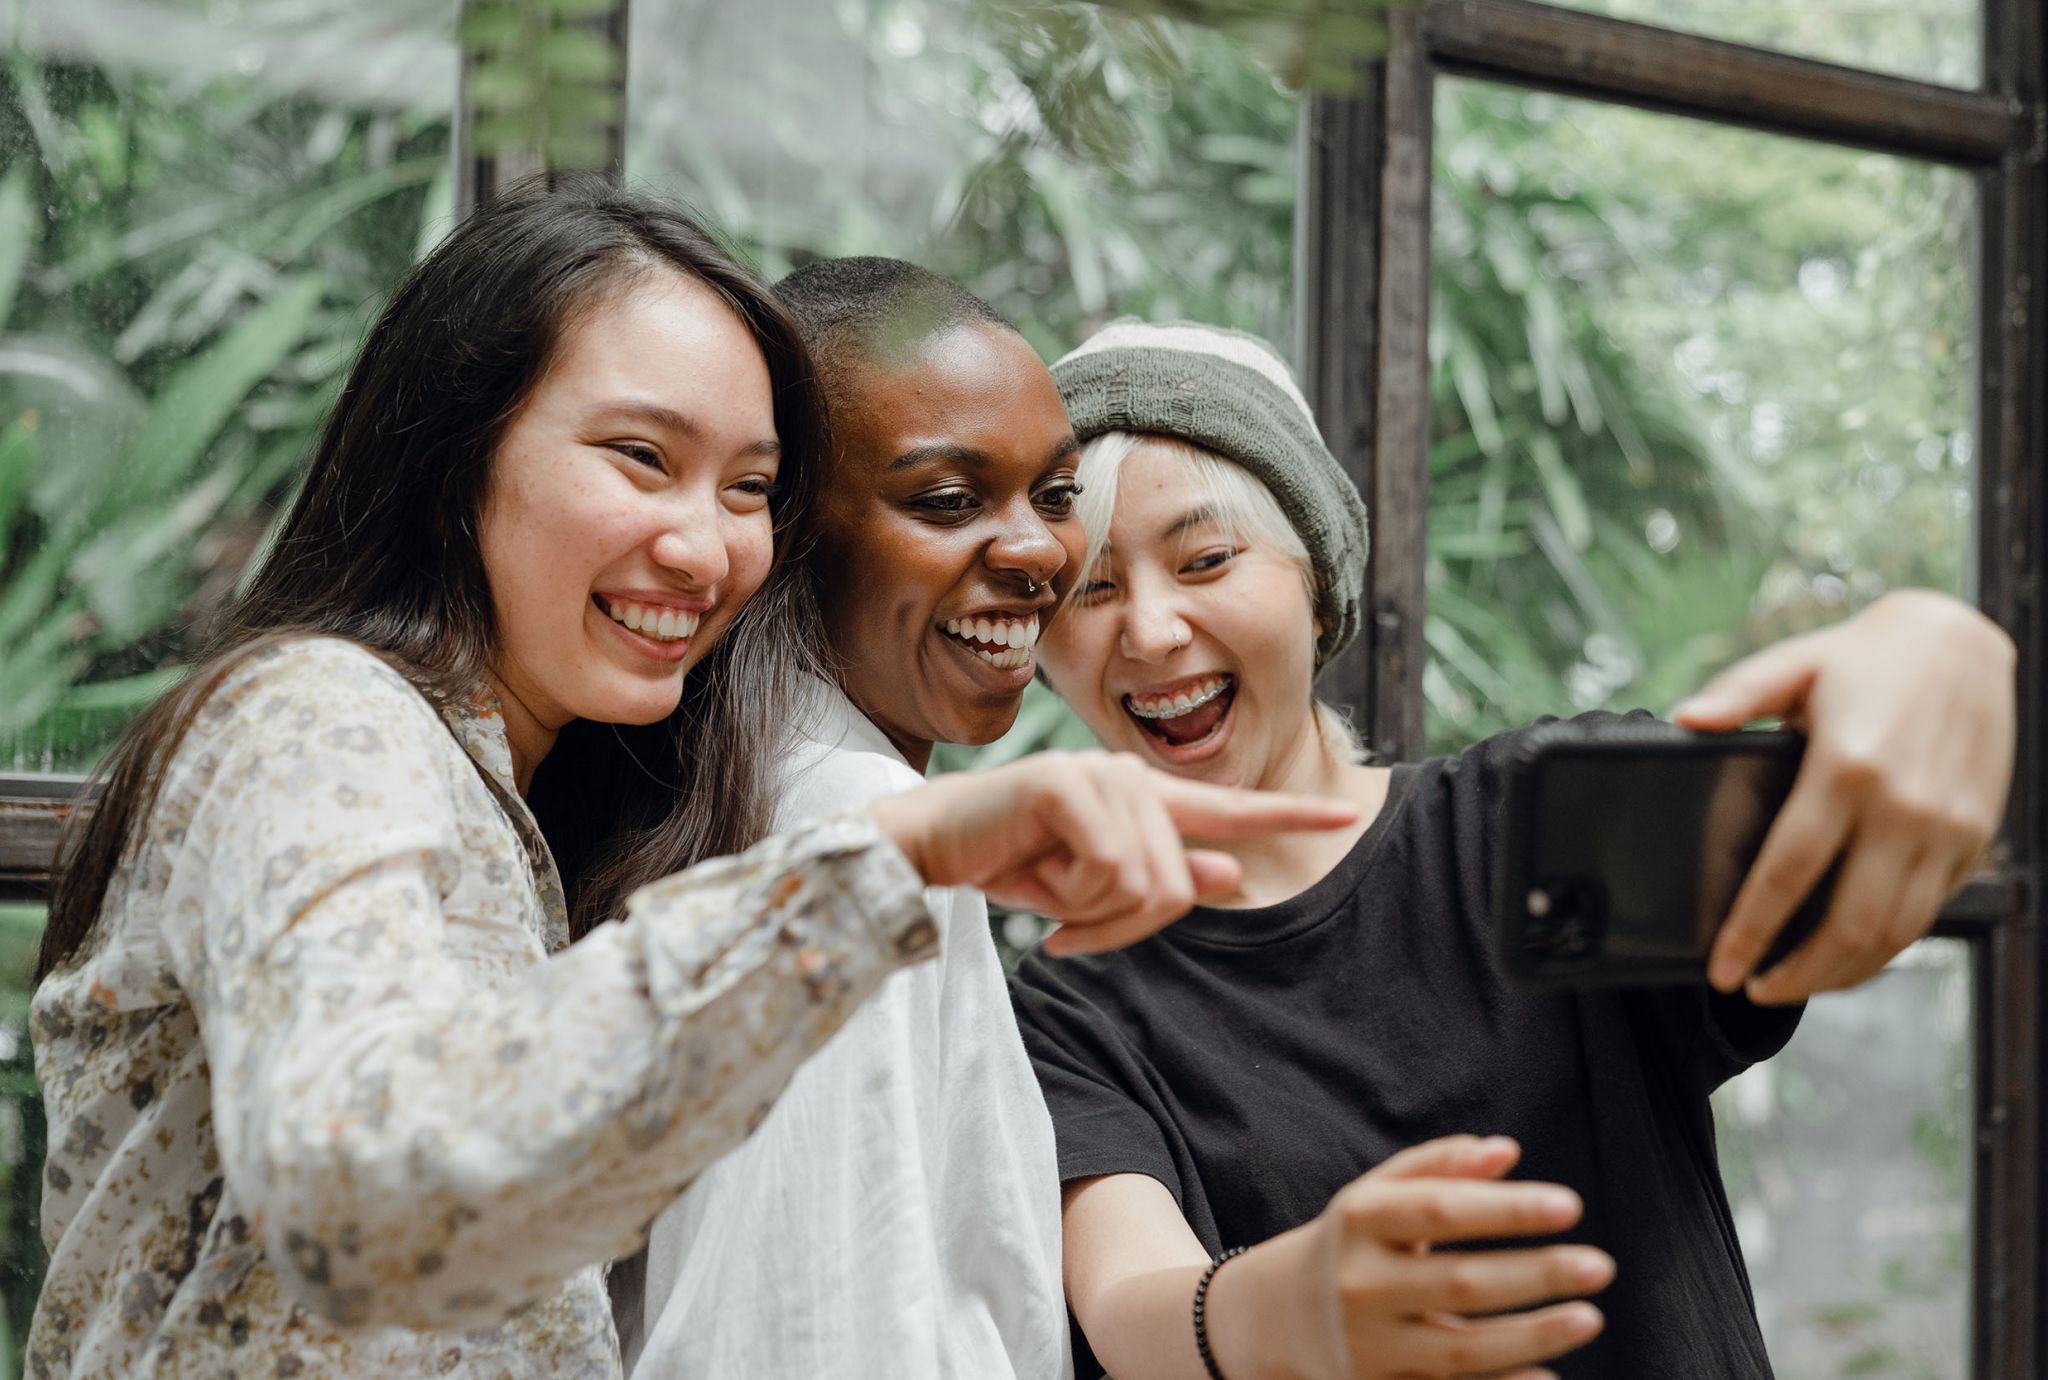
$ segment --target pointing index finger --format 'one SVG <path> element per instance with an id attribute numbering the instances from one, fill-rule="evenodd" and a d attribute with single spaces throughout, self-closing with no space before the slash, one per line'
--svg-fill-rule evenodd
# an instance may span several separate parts
<path id="1" fill-rule="evenodd" d="M 1347 800 L 1279 792 L 1239 789 L 1183 780 L 1155 772 L 1161 798 L 1177 831 L 1185 836 L 1215 839 L 1240 839 L 1287 831 L 1339 829 L 1358 822 L 1358 805 Z"/>

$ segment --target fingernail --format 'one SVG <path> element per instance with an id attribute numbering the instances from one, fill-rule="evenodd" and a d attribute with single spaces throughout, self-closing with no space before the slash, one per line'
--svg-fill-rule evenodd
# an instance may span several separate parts
<path id="1" fill-rule="evenodd" d="M 1671 717 L 1675 719 L 1701 713 L 1712 702 L 1700 696 L 1693 696 L 1682 701 L 1672 709 Z"/>
<path id="2" fill-rule="evenodd" d="M 1576 1194 L 1567 1189 L 1555 1187 L 1540 1189 L 1537 1202 L 1546 1215 L 1559 1216 L 1577 1212 L 1579 1205 L 1579 1200 Z"/>
<path id="3" fill-rule="evenodd" d="M 1580 1285 L 1590 1288 L 1602 1287 L 1611 1280 L 1614 1270 L 1614 1262 L 1602 1252 L 1586 1251 L 1578 1256 L 1573 1265 L 1573 1272 Z"/>
<path id="4" fill-rule="evenodd" d="M 1598 1309 L 1589 1304 L 1576 1303 L 1568 1306 L 1568 1313 L 1570 1325 L 1575 1333 L 1582 1335 L 1589 1335 L 1598 1330 L 1602 1322 L 1602 1316 Z"/>

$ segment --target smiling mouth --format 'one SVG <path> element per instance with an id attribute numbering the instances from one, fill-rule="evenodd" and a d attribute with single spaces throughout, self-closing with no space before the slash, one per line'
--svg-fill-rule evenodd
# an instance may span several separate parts
<path id="1" fill-rule="evenodd" d="M 611 599 L 597 594 L 593 599 L 604 613 L 627 628 L 661 644 L 686 640 L 695 634 L 701 622 L 702 615 L 672 607 Z"/>
<path id="2" fill-rule="evenodd" d="M 1205 677 L 1170 694 L 1123 695 L 1123 708 L 1142 731 L 1172 747 L 1188 747 L 1207 740 L 1219 730 L 1235 700 L 1236 686 L 1235 677 L 1225 673 Z"/>
<path id="3" fill-rule="evenodd" d="M 982 660 L 999 669 L 1018 669 L 1030 664 L 1040 629 L 1039 618 L 1035 614 L 1023 619 L 982 617 L 948 619 L 939 625 L 943 634 L 964 646 Z"/>

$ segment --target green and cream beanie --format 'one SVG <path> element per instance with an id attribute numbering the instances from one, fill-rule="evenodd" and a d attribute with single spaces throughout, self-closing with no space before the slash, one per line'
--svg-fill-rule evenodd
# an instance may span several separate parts
<path id="1" fill-rule="evenodd" d="M 1316 650 L 1318 668 L 1336 655 L 1357 635 L 1367 551 L 1366 508 L 1357 490 L 1326 447 L 1304 396 L 1277 351 L 1249 333 L 1182 322 L 1151 324 L 1120 317 L 1051 367 L 1079 441 L 1116 431 L 1164 435 L 1192 443 L 1240 464 L 1272 492 L 1307 549 L 1318 586 L 1317 614 L 1325 628 Z"/>

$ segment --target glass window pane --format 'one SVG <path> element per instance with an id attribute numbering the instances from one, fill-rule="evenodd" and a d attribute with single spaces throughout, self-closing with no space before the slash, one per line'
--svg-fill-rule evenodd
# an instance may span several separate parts
<path id="1" fill-rule="evenodd" d="M 1891 587 L 1920 584 L 1968 594 L 1972 555 L 1975 189 L 1965 175 L 1931 165 L 1475 82 L 1444 81 L 1437 106 L 1431 546 L 1426 687 L 1432 745 L 1446 749 L 1547 712 L 1640 705 L 1663 711 L 1736 656 L 1790 633 L 1835 620 Z"/>
<path id="2" fill-rule="evenodd" d="M 1984 0 L 1706 0 L 1551 0 L 1560 5 L 1909 78 L 1973 88 L 1982 82 Z"/>
<path id="3" fill-rule="evenodd" d="M 0 1215 L 0 1311 L 0 1375 L 17 1376 L 22 1373 L 21 1351 L 43 1276 L 44 1253 L 38 1228 L 46 1125 L 33 1076 L 27 1026 L 29 984 L 43 921 L 41 906 L 0 903 Z"/>
<path id="4" fill-rule="evenodd" d="M 1011 7 L 988 0 L 761 0 L 741 7 L 694 0 L 636 0 L 631 15 L 627 173 L 635 180 L 688 199 L 756 254 L 772 277 L 817 257 L 867 253 L 906 258 L 959 279 L 1013 319 L 1043 354 L 1057 356 L 1114 314 L 1185 317 L 1254 330 L 1284 345 L 1289 337 L 1297 101 L 1228 39 L 1208 30 L 1075 8 Z"/>
<path id="5" fill-rule="evenodd" d="M 1720 1157 L 1776 1373 L 1785 1380 L 1827 1380 L 1848 1376 L 1903 1380 L 1962 1380 L 1968 1370 L 1971 1064 L 1969 947 L 1962 941 L 1930 940 L 1913 947 L 1863 989 L 1815 999 L 1788 1049 L 1724 1087 L 1714 1098 Z"/>
<path id="6" fill-rule="evenodd" d="M 174 677 L 210 611 L 230 592 L 299 470 L 369 317 L 417 254 L 447 228 L 451 195 L 448 130 L 458 82 L 453 0 L 263 0 L 202 5 L 155 0 L 109 7 L 34 3 L 16 7 L 10 61 L 0 77 L 0 751 L 0 770 L 73 770 L 86 768 L 130 716 Z"/>

